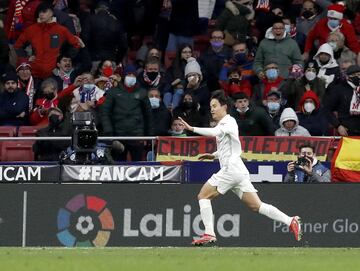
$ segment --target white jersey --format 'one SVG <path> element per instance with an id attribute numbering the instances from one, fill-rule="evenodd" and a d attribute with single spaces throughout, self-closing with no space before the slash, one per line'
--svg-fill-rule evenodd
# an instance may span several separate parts
<path id="1" fill-rule="evenodd" d="M 194 127 L 194 132 L 201 135 L 208 136 L 216 136 L 217 150 L 213 155 L 218 158 L 219 158 L 220 166 L 221 167 L 232 165 L 240 166 L 242 170 L 248 172 L 240 157 L 242 151 L 241 144 L 239 138 L 238 126 L 236 120 L 228 114 L 220 120 L 216 127 L 210 128 L 204 128 Z"/>

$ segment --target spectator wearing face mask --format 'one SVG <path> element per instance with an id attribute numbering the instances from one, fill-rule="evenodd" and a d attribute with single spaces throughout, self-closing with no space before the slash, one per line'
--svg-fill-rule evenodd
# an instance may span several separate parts
<path id="1" fill-rule="evenodd" d="M 127 65 L 125 68 L 123 73 L 124 83 L 119 85 L 115 88 L 110 89 L 106 96 L 105 102 L 101 106 L 101 120 L 103 127 L 103 134 L 106 136 L 150 136 L 154 135 L 154 129 L 152 112 L 152 108 L 146 90 L 137 86 L 136 69 L 133 65 Z M 144 146 L 143 142 L 131 140 L 133 141 L 124 141 L 125 151 L 121 153 L 118 157 L 114 157 L 115 160 L 120 160 L 125 161 L 127 158 L 127 154 L 130 153 L 132 161 L 140 161 L 143 159 L 144 151 Z"/>
<path id="2" fill-rule="evenodd" d="M 272 121 L 273 129 L 275 131 L 280 128 L 280 124 L 279 123 L 281 114 L 284 108 L 282 103 L 281 100 L 282 96 L 280 91 L 275 90 L 273 90 L 268 93 L 266 101 L 265 109 Z"/>
<path id="3" fill-rule="evenodd" d="M 321 19 L 309 33 L 306 42 L 303 57 L 306 62 L 309 58 L 309 54 L 314 45 L 314 41 L 318 41 L 319 45 L 326 43 L 328 36 L 330 32 L 339 31 L 344 35 L 345 39 L 345 45 L 351 49 L 357 56 L 357 63 L 360 64 L 360 45 L 353 27 L 347 20 L 343 18 L 344 9 L 345 9 L 344 5 L 338 4 L 333 4 L 328 7 L 327 18 Z"/>
<path id="4" fill-rule="evenodd" d="M 240 136 L 274 136 L 274 131 L 271 119 L 263 108 L 250 103 L 249 97 L 244 93 L 238 93 L 234 95 L 235 104 L 231 111 L 231 116 L 233 116 L 238 124 L 239 132 Z"/>
<path id="5" fill-rule="evenodd" d="M 199 105 L 193 93 L 188 93 L 183 96 L 183 98 L 181 103 L 173 112 L 173 117 L 176 118 L 180 117 L 188 123 L 197 127 L 208 127 L 209 121 L 209 117 L 207 114 L 208 111 L 204 111 Z M 186 134 L 189 135 L 195 135 L 195 134 L 187 130 L 186 129 Z"/>
<path id="6" fill-rule="evenodd" d="M 206 110 L 209 108 L 210 98 L 210 93 L 206 83 L 203 79 L 203 77 L 199 63 L 197 62 L 195 58 L 191 57 L 192 58 L 189 58 L 186 66 L 185 67 L 185 72 L 184 72 L 186 80 L 185 94 L 190 93 L 195 97 L 202 109 L 202 110 Z"/>
<path id="7" fill-rule="evenodd" d="M 269 59 L 265 64 L 264 71 L 265 75 L 264 77 L 258 85 L 254 86 L 252 100 L 258 105 L 265 105 L 265 101 L 268 93 L 273 90 L 277 90 L 281 92 L 282 94 L 284 91 L 284 87 L 286 82 L 283 77 L 282 78 L 279 74 L 279 67 L 276 60 L 272 59 Z"/>
<path id="8" fill-rule="evenodd" d="M 73 91 L 79 86 L 81 81 L 79 76 L 75 80 L 74 84 L 69 85 L 67 88 L 59 92 L 58 87 L 58 82 L 53 79 L 54 78 L 49 78 L 43 81 L 40 88 L 42 93 L 42 97 L 37 99 L 34 107 L 30 114 L 29 120 L 31 125 L 44 126 L 48 125 L 48 110 L 54 107 L 58 107 L 61 100 L 65 100 L 67 97 L 71 98 Z"/>
<path id="9" fill-rule="evenodd" d="M 159 89 L 162 94 L 164 93 L 166 86 L 165 74 L 159 70 L 161 66 L 159 59 L 155 57 L 151 57 L 146 60 L 146 61 L 144 69 L 137 77 L 137 82 L 139 87 L 148 90 L 152 88 L 156 88 Z"/>
<path id="10" fill-rule="evenodd" d="M 224 32 L 220 30 L 215 30 L 211 32 L 210 39 L 210 44 L 209 48 L 200 55 L 199 62 L 204 71 L 206 75 L 206 81 L 210 91 L 213 91 L 219 89 L 219 75 L 222 68 L 224 64 L 231 56 L 231 50 L 228 46 L 224 45 Z"/>
<path id="11" fill-rule="evenodd" d="M 337 82 L 340 78 L 340 69 L 338 64 L 334 58 L 333 53 L 333 51 L 331 47 L 328 43 L 323 43 L 325 44 L 321 45 L 313 59 L 315 60 L 318 65 L 319 69 L 318 74 L 317 72 L 317 77 L 321 78 L 325 81 L 325 85 L 326 89 L 332 82 Z"/>
<path id="12" fill-rule="evenodd" d="M 300 68 L 292 67 L 290 79 L 288 79 L 284 88 L 284 93 L 286 101 L 286 105 L 296 110 L 300 110 L 298 106 L 302 97 L 306 91 L 312 90 L 318 97 L 320 102 L 325 94 L 325 87 L 326 83 L 324 79 L 317 77 L 318 67 L 317 63 L 314 61 L 306 64 L 304 71 L 296 72 Z"/>
<path id="13" fill-rule="evenodd" d="M 243 79 L 241 75 L 240 75 L 238 70 L 236 67 L 228 71 L 228 77 L 226 81 L 220 81 L 221 88 L 223 89 L 226 95 L 232 97 L 238 93 L 242 92 L 246 94 L 249 97 L 253 96 L 252 95 L 252 87 L 250 83 L 247 79 Z"/>
<path id="14" fill-rule="evenodd" d="M 171 118 L 171 114 L 167 108 L 165 106 L 161 98 L 161 94 L 159 90 L 157 88 L 153 88 L 149 90 L 147 94 L 151 105 L 154 125 L 154 135 L 157 136 L 164 136 L 168 135 L 168 131 L 170 127 Z"/>
<path id="15" fill-rule="evenodd" d="M 331 3 L 330 1 L 324 0 L 305 0 L 303 1 L 302 10 L 300 16 L 299 18 L 298 16 L 296 23 L 297 31 L 306 35 L 307 36 L 310 31 L 316 24 L 320 19 L 326 17 L 327 9 L 327 8 Z M 319 7 L 324 11 L 320 12 L 319 11 Z"/>
<path id="16" fill-rule="evenodd" d="M 284 16 L 282 20 L 283 20 L 285 28 L 285 31 L 287 34 L 289 36 L 297 43 L 299 47 L 301 52 L 305 51 L 304 50 L 305 43 L 306 39 L 306 35 L 304 33 L 298 32 L 296 27 L 295 20 L 294 18 Z"/>
<path id="17" fill-rule="evenodd" d="M 305 92 L 300 101 L 299 106 L 300 110 L 297 114 L 299 120 L 299 124 L 308 130 L 311 136 L 324 136 L 328 135 L 328 131 L 329 125 L 323 110 L 321 108 L 319 99 L 315 92 L 310 90 Z"/>
<path id="18" fill-rule="evenodd" d="M 337 32 L 331 32 L 328 37 L 327 42 L 332 48 L 334 53 L 334 57 L 337 61 L 341 69 L 342 70 L 346 70 L 349 66 L 357 64 L 356 63 L 356 54 L 349 49 L 349 48 L 345 46 L 345 37 L 341 32 L 335 31 Z M 348 63 L 347 65 L 345 64 Z"/>
<path id="19" fill-rule="evenodd" d="M 184 131 L 184 126 L 179 118 L 173 118 L 171 124 L 171 128 L 168 132 L 170 136 L 174 136 L 183 137 L 187 136 L 185 129 Z"/>
<path id="20" fill-rule="evenodd" d="M 245 42 L 236 42 L 232 47 L 232 58 L 225 62 L 220 72 L 219 80 L 226 81 L 230 70 L 237 69 L 240 73 L 242 79 L 247 79 L 253 84 L 258 82 L 256 75 L 253 70 L 253 63 L 254 59 L 252 55 L 251 55 Z"/>
<path id="21" fill-rule="evenodd" d="M 121 79 L 120 73 L 121 71 L 119 66 L 116 66 L 115 62 L 112 61 L 108 59 L 106 60 L 100 61 L 94 76 L 95 78 L 95 82 L 96 86 L 106 92 L 110 89 L 117 86 L 120 83 Z"/>
<path id="22" fill-rule="evenodd" d="M 38 137 L 52 137 L 71 136 L 71 131 L 70 124 L 65 121 L 63 113 L 59 108 L 55 107 L 49 108 L 47 117 L 48 119 L 48 126 L 38 130 L 35 135 Z M 33 149 L 36 162 L 37 161 L 59 161 L 59 157 L 60 153 L 66 149 L 70 145 L 70 141 L 66 140 L 56 141 L 48 140 L 50 141 L 39 141 L 34 142 Z"/>
<path id="23" fill-rule="evenodd" d="M 305 128 L 299 125 L 299 121 L 297 116 L 294 110 L 293 109 L 288 107 L 284 109 L 280 117 L 280 128 L 275 131 L 275 136 L 311 136 L 308 130 Z"/>
<path id="24" fill-rule="evenodd" d="M 360 136 L 360 66 L 354 64 L 347 69 L 346 81 L 331 85 L 328 90 L 327 95 L 325 95 L 323 104 L 329 122 L 337 131 L 340 136 Z M 334 112 L 338 112 L 335 116 Z"/>
<path id="25" fill-rule="evenodd" d="M 295 41 L 289 36 L 287 34 L 285 30 L 285 25 L 281 18 L 278 18 L 273 24 L 273 26 L 267 30 L 265 37 L 261 42 L 256 53 L 254 64 L 254 69 L 256 73 L 260 79 L 265 79 L 265 73 L 264 68 L 270 59 L 276 59 L 277 62 L 279 75 L 283 78 L 288 78 L 289 66 L 296 64 L 303 65 L 301 54 L 299 47 Z"/>

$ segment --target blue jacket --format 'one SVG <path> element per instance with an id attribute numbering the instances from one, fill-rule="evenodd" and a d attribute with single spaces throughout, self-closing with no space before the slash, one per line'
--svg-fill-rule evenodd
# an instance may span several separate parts
<path id="1" fill-rule="evenodd" d="M 313 167 L 312 171 L 313 173 L 311 176 L 307 175 L 303 170 L 296 168 L 295 171 L 287 173 L 284 179 L 284 182 L 308 183 L 321 182 L 329 182 L 331 181 L 330 176 L 330 170 L 323 165 L 318 161 Z"/>
<path id="2" fill-rule="evenodd" d="M 29 109 L 29 99 L 27 95 L 22 91 L 17 90 L 12 93 L 5 91 L 2 93 L 0 93 L 0 126 L 17 126 L 26 125 L 28 117 Z M 25 112 L 25 116 L 21 118 L 22 117 L 16 117 L 23 112 Z"/>

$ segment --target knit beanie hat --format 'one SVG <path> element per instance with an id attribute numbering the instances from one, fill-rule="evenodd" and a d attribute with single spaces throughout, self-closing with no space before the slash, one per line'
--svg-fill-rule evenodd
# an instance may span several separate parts
<path id="1" fill-rule="evenodd" d="M 199 64 L 196 60 L 195 58 L 192 57 L 188 58 L 187 63 L 185 67 L 185 73 L 184 71 L 185 77 L 189 74 L 192 73 L 196 73 L 202 76 L 202 74 L 201 69 Z"/>
<path id="2" fill-rule="evenodd" d="M 343 17 L 344 9 L 345 9 L 344 5 L 338 4 L 333 4 L 329 6 L 328 7 L 327 17 L 329 17 L 341 20 Z"/>
<path id="3" fill-rule="evenodd" d="M 6 83 L 8 81 L 13 81 L 17 82 L 18 78 L 18 77 L 15 71 L 9 71 L 5 73 L 4 73 L 1 78 L 3 83 Z"/>

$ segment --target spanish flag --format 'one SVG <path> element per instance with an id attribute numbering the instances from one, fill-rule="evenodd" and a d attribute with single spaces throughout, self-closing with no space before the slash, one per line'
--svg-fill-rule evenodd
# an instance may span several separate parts
<path id="1" fill-rule="evenodd" d="M 332 181 L 337 182 L 360 182 L 360 137 L 343 137 L 340 141 L 337 149 L 332 160 L 331 167 Z"/>

